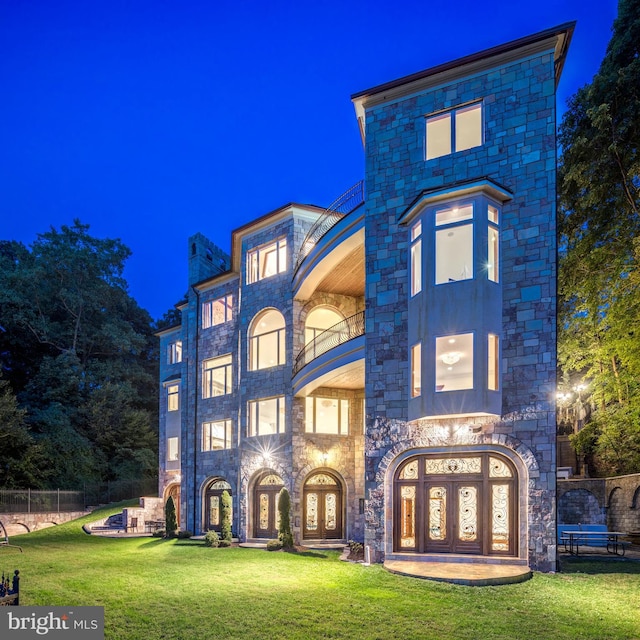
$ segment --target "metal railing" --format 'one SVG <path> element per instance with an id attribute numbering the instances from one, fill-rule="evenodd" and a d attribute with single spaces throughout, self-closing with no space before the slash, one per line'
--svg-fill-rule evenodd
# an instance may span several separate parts
<path id="1" fill-rule="evenodd" d="M 363 181 L 359 181 L 344 193 L 331 204 L 316 221 L 307 234 L 301 246 L 297 256 L 294 273 L 295 274 L 304 260 L 322 237 L 340 220 L 346 215 L 354 210 L 364 202 Z"/>
<path id="2" fill-rule="evenodd" d="M 305 366 L 318 357 L 338 346 L 345 343 L 354 338 L 361 336 L 365 334 L 365 321 L 364 311 L 362 311 L 340 322 L 321 333 L 308 343 L 304 347 L 297 356 L 293 368 L 293 374 L 294 376 Z"/>
<path id="3" fill-rule="evenodd" d="M 28 489 L 20 490 L 0 489 L 0 513 L 42 513 L 55 512 L 82 511 L 89 505 L 95 505 L 121 501 L 142 496 L 157 496 L 157 479 L 147 478 L 138 480 L 122 480 L 93 485 L 86 484 L 84 489 L 79 491 L 61 490 L 34 490 Z"/>

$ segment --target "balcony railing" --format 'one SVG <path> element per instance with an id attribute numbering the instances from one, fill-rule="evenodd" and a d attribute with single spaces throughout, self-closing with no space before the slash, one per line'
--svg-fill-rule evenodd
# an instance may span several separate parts
<path id="1" fill-rule="evenodd" d="M 341 219 L 359 206 L 364 201 L 363 188 L 363 181 L 360 181 L 349 189 L 331 204 L 316 221 L 305 238 L 298 253 L 295 266 L 294 273 L 297 271 L 301 264 L 321 238 Z"/>
<path id="2" fill-rule="evenodd" d="M 294 364 L 293 371 L 294 376 L 302 370 L 302 368 L 318 357 L 338 346 L 345 343 L 354 338 L 361 336 L 365 334 L 365 329 L 364 310 L 340 322 L 319 334 L 302 349 L 297 356 Z"/>

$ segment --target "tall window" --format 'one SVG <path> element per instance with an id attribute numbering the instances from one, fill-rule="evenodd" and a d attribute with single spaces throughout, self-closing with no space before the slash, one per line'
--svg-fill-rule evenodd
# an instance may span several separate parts
<path id="1" fill-rule="evenodd" d="M 167 440 L 167 462 L 179 461 L 179 437 L 168 437 Z"/>
<path id="2" fill-rule="evenodd" d="M 482 145 L 483 141 L 482 104 L 479 103 L 437 114 L 426 118 L 426 159 L 429 160 Z"/>
<path id="3" fill-rule="evenodd" d="M 176 384 L 167 386 L 167 411 L 179 411 L 179 385 Z"/>
<path id="4" fill-rule="evenodd" d="M 203 329 L 225 323 L 232 319 L 233 299 L 233 295 L 228 295 L 213 301 L 207 301 L 202 304 L 202 325 Z"/>
<path id="5" fill-rule="evenodd" d="M 498 228 L 499 218 L 499 212 L 497 208 L 488 204 L 488 237 L 487 260 L 487 271 L 489 280 L 495 282 L 499 282 L 499 232 Z"/>
<path id="6" fill-rule="evenodd" d="M 344 320 L 344 316 L 332 308 L 321 306 L 313 309 L 307 316 L 305 322 L 305 344 L 309 343 L 316 338 L 322 333 Z"/>
<path id="7" fill-rule="evenodd" d="M 168 364 L 174 364 L 182 362 L 182 341 L 178 340 L 169 344 L 167 348 L 167 360 Z"/>
<path id="8" fill-rule="evenodd" d="M 462 334 L 440 337 L 436 337 L 436 392 L 446 392 L 473 388 L 473 333 Z"/>
<path id="9" fill-rule="evenodd" d="M 277 274 L 286 271 L 287 265 L 287 255 L 286 238 L 282 238 L 274 242 L 251 251 L 247 252 L 247 285 Z"/>
<path id="10" fill-rule="evenodd" d="M 232 356 L 229 354 L 219 357 L 210 359 L 203 361 L 203 379 L 202 398 L 209 398 L 232 393 Z"/>
<path id="11" fill-rule="evenodd" d="M 411 279 L 411 295 L 414 296 L 422 290 L 422 242 L 421 238 L 422 228 L 422 223 L 419 221 L 411 227 L 411 242 L 410 255 L 411 263 L 410 267 Z"/>
<path id="12" fill-rule="evenodd" d="M 249 436 L 255 436 L 284 433 L 285 429 L 285 400 L 284 396 L 277 397 L 252 401 L 248 403 L 249 422 L 248 431 Z"/>
<path id="13" fill-rule="evenodd" d="M 488 390 L 499 390 L 499 337 L 494 334 L 488 334 Z"/>
<path id="14" fill-rule="evenodd" d="M 249 370 L 263 369 L 284 364 L 286 360 L 285 327 L 285 321 L 283 315 L 275 309 L 271 309 L 258 314 L 252 322 L 249 333 Z"/>
<path id="15" fill-rule="evenodd" d="M 421 343 L 419 342 L 411 347 L 411 397 L 417 397 L 421 395 Z"/>
<path id="16" fill-rule="evenodd" d="M 346 399 L 326 398 L 320 397 L 307 397 L 305 409 L 305 431 L 308 433 L 323 433 L 341 435 L 347 435 L 349 431 L 349 401 Z"/>
<path id="17" fill-rule="evenodd" d="M 437 210 L 435 214 L 436 237 L 435 242 L 436 265 L 435 274 L 435 283 L 439 284 L 455 282 L 474 278 L 473 259 L 473 224 L 474 208 L 472 203 L 465 205 Z"/>
<path id="18" fill-rule="evenodd" d="M 231 448 L 231 420 L 221 420 L 223 421 L 207 422 L 203 423 L 202 428 L 202 451 L 211 451 Z"/>

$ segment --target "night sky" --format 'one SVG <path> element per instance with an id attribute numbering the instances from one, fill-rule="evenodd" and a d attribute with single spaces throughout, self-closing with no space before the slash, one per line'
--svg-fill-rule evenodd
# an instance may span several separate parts
<path id="1" fill-rule="evenodd" d="M 31 243 L 38 234 L 80 218 L 94 236 L 120 238 L 133 252 L 125 272 L 133 297 L 157 319 L 187 290 L 187 238 L 198 230 L 229 252 L 231 230 L 292 201 L 326 206 L 364 175 L 364 158 L 350 94 L 575 19 L 577 25 L 558 92 L 559 110 L 579 87 L 591 81 L 604 55 L 617 9 L 617 0 L 539 0 L 535 2 L 497 0 L 445 2 L 421 1 L 242 1 L 0 0 L 0 238 Z"/>

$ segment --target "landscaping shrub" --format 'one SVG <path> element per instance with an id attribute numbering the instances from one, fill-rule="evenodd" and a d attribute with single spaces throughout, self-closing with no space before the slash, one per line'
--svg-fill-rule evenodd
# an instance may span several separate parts
<path id="1" fill-rule="evenodd" d="M 282 542 L 278 539 L 272 539 L 267 542 L 266 549 L 269 551 L 276 551 L 280 550 L 284 547 L 283 546 Z"/>
<path id="2" fill-rule="evenodd" d="M 219 547 L 230 547 L 232 544 L 233 543 L 229 540 L 223 538 L 219 540 Z"/>
<path id="3" fill-rule="evenodd" d="M 221 496 L 221 539 L 231 542 L 232 538 L 232 499 L 228 491 L 224 490 Z"/>
<path id="4" fill-rule="evenodd" d="M 180 539 L 187 539 L 191 538 L 193 534 L 192 533 L 191 531 L 186 530 L 184 531 L 178 531 L 177 534 L 177 538 Z"/>
<path id="5" fill-rule="evenodd" d="M 278 503 L 278 509 L 280 514 L 279 533 L 279 539 L 282 543 L 282 547 L 286 549 L 292 549 L 294 546 L 290 520 L 291 506 L 290 496 L 288 490 L 283 487 L 279 494 Z"/>
<path id="6" fill-rule="evenodd" d="M 165 535 L 165 530 L 163 529 L 158 529 L 152 533 L 152 537 L 163 538 Z"/>
<path id="7" fill-rule="evenodd" d="M 204 541 L 205 546 L 210 547 L 217 547 L 220 545 L 220 541 L 217 531 L 211 530 L 205 534 Z"/>
<path id="8" fill-rule="evenodd" d="M 170 495 L 165 505 L 166 536 L 167 537 L 174 537 L 178 527 L 177 522 L 175 504 L 173 498 Z"/>

